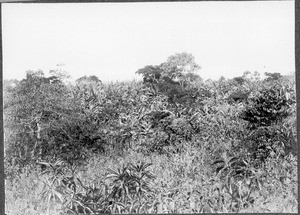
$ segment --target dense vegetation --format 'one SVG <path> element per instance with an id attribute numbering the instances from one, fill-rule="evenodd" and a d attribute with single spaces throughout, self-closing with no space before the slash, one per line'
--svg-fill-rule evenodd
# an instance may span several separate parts
<path id="1" fill-rule="evenodd" d="M 283 76 L 277 73 L 266 73 L 267 78 L 261 79 L 258 73 L 245 72 L 242 76 L 229 79 L 222 77 L 216 81 L 209 80 L 203 81 L 197 72 L 201 68 L 195 62 L 191 54 L 182 53 L 171 56 L 163 64 L 146 66 L 136 72 L 143 77 L 143 81 L 119 82 L 104 83 L 95 76 L 85 76 L 77 80 L 75 84 L 68 83 L 68 76 L 59 70 L 51 71 L 51 77 L 45 77 L 42 71 L 28 71 L 25 79 L 4 81 L 4 112 L 6 199 L 6 211 L 8 215 L 25 214 L 54 214 L 137 213 L 263 212 L 297 212 L 297 169 L 295 76 Z"/>

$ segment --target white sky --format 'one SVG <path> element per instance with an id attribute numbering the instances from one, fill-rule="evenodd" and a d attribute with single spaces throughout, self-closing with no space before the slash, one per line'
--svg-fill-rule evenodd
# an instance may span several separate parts
<path id="1" fill-rule="evenodd" d="M 24 79 L 26 70 L 33 70 L 42 69 L 47 76 L 49 69 L 57 69 L 56 65 L 62 63 L 66 65 L 61 68 L 67 71 L 75 80 L 84 75 L 95 75 L 104 81 L 117 80 L 128 80 L 137 77 L 134 72 L 147 65 L 157 65 L 167 60 L 169 56 L 176 53 L 185 52 L 193 54 L 195 60 L 202 68 L 199 73 L 201 77 L 216 79 L 222 75 L 229 78 L 241 75 L 244 71 L 275 72 L 287 74 L 295 71 L 294 19 L 294 1 L 262 1 L 244 2 L 200 2 L 112 3 L 74 3 L 40 4 L 36 3 L 24 4 L 2 4 L 3 79 Z"/>

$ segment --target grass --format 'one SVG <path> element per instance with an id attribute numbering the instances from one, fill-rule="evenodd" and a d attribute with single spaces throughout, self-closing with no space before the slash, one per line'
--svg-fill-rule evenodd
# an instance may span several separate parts
<path id="1" fill-rule="evenodd" d="M 254 179 L 250 185 L 249 179 L 237 179 L 233 177 L 225 177 L 213 171 L 208 154 L 196 148 L 186 147 L 181 154 L 175 154 L 171 156 L 153 154 L 149 156 L 131 151 L 125 157 L 92 157 L 87 164 L 79 169 L 74 175 L 86 186 L 99 187 L 102 182 L 107 185 L 107 193 L 112 192 L 113 187 L 116 187 L 117 181 L 106 177 L 110 173 L 108 169 L 115 170 L 120 169 L 128 164 L 135 166 L 142 163 L 152 163 L 147 169 L 156 179 L 147 179 L 152 190 L 146 192 L 141 195 L 121 200 L 115 197 L 113 205 L 107 206 L 109 212 L 118 213 L 191 213 L 212 212 L 216 213 L 241 212 L 281 212 L 296 213 L 298 208 L 297 195 L 297 159 L 293 155 L 278 160 L 270 158 L 261 169 L 257 169 L 259 183 L 255 183 Z M 40 196 L 43 191 L 43 179 L 52 175 L 42 176 L 37 169 L 24 172 L 12 181 L 6 181 L 6 211 L 7 215 L 27 214 L 33 215 L 48 214 L 59 214 L 63 212 L 63 203 L 53 198 L 50 205 Z M 84 193 L 82 187 L 75 192 Z M 64 198 L 71 197 L 65 194 Z"/>

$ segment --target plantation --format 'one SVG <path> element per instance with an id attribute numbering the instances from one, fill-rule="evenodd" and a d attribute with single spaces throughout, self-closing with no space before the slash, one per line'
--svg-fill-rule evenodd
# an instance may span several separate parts
<path id="1" fill-rule="evenodd" d="M 170 56 L 167 60 L 159 65 L 150 65 L 140 69 L 136 73 L 142 76 L 143 81 L 136 81 L 104 83 L 95 76 L 85 76 L 77 80 L 75 84 L 68 83 L 68 76 L 61 71 L 53 70 L 50 77 L 45 77 L 43 71 L 28 71 L 25 79 L 18 81 L 4 81 L 4 125 L 6 194 L 6 214 L 11 215 L 130 213 L 259 213 L 267 212 L 278 213 L 297 213 L 298 201 L 296 114 L 295 76 L 285 76 L 275 73 L 266 73 L 267 78 L 261 79 L 258 73 L 245 72 L 242 76 L 231 79 L 221 78 L 217 81 L 209 80 L 204 81 L 197 73 L 200 67 L 195 63 L 192 54 L 181 53 Z"/>

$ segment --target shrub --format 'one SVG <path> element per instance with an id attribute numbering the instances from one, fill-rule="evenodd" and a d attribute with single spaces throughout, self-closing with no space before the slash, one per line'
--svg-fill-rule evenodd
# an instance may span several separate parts
<path id="1" fill-rule="evenodd" d="M 240 117 L 245 120 L 249 123 L 248 127 L 251 129 L 255 129 L 261 126 L 269 126 L 276 123 L 280 122 L 285 118 L 291 114 L 289 110 L 291 102 L 285 95 L 281 87 L 275 87 L 269 89 L 265 89 L 259 92 L 257 96 L 251 98 L 248 104 L 243 112 Z"/>

